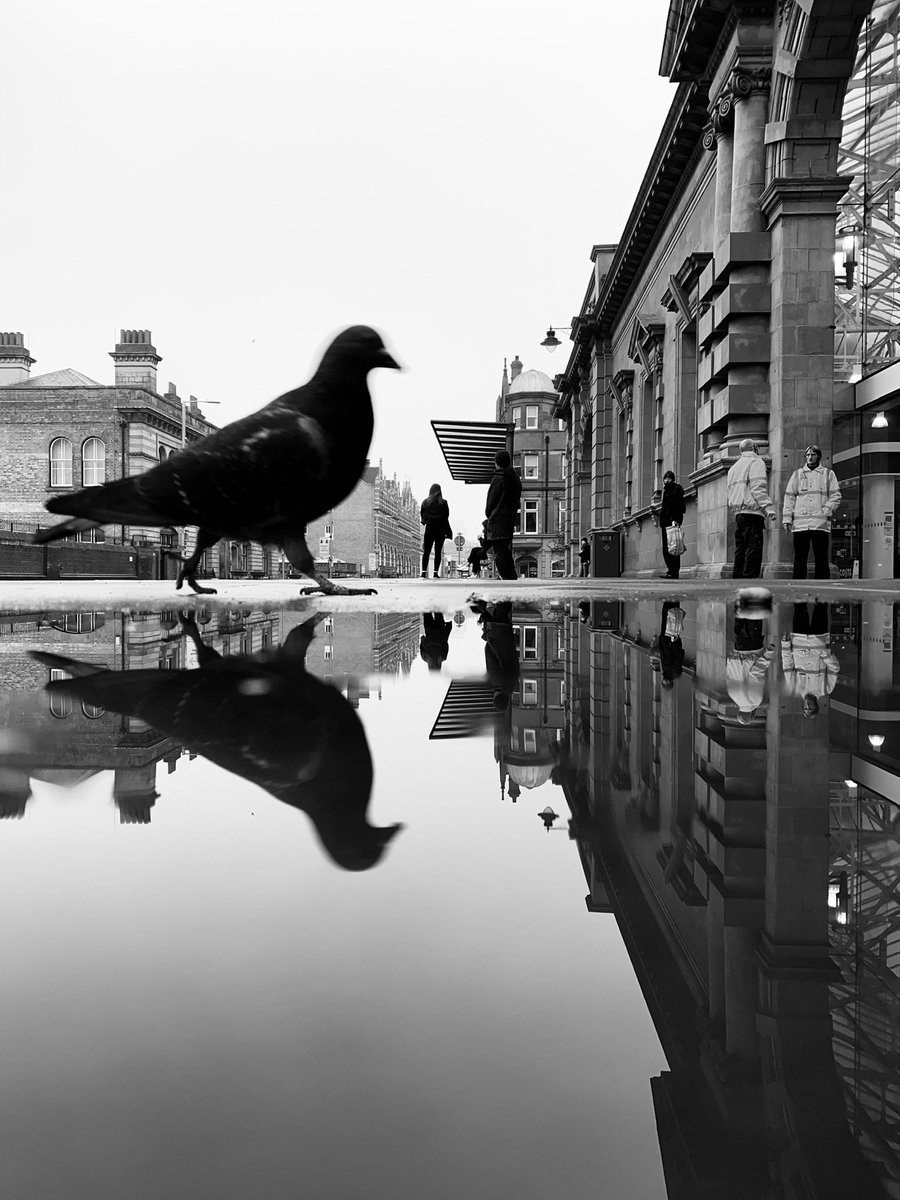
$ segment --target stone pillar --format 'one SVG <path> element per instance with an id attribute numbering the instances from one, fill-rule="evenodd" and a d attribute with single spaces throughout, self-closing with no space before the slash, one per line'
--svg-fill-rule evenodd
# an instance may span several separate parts
<path id="1" fill-rule="evenodd" d="M 777 508 L 781 506 L 789 475 L 802 464 L 805 447 L 812 442 L 822 446 L 824 466 L 830 466 L 834 399 L 834 248 L 837 207 L 850 181 L 842 177 L 777 179 L 768 184 L 760 199 L 760 208 L 771 235 L 771 302 L 770 443 L 772 462 L 769 487 Z M 792 539 L 780 532 L 780 524 L 768 537 L 769 574 L 790 574 Z"/>
<path id="2" fill-rule="evenodd" d="M 767 246 L 761 242 L 754 252 L 749 241 L 743 253 L 731 254 L 727 291 L 731 313 L 727 328 L 728 354 L 728 403 L 727 428 L 720 452 L 736 455 L 739 441 L 747 436 L 756 440 L 765 456 L 768 442 L 768 372 L 769 368 L 768 305 L 761 302 L 768 282 Z M 737 70 L 732 77 L 731 88 L 734 99 L 734 120 L 731 213 L 731 235 L 760 234 L 765 226 L 758 201 L 765 185 L 765 136 L 770 70 L 766 66 Z M 737 241 L 730 248 L 740 248 Z"/>

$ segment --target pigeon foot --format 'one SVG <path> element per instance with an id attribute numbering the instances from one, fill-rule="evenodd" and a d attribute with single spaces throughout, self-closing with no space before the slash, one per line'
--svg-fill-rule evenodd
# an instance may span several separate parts
<path id="1" fill-rule="evenodd" d="M 216 588 L 205 588 L 198 584 L 192 574 L 182 569 L 177 578 L 176 583 L 176 590 L 180 590 L 182 586 L 185 582 L 191 587 L 196 594 L 208 594 L 213 595 L 217 594 Z"/>
<path id="2" fill-rule="evenodd" d="M 364 595 L 373 595 L 377 594 L 377 590 L 372 588 L 354 589 L 350 589 L 342 585 L 337 585 L 325 586 L 320 584 L 315 586 L 302 588 L 300 590 L 300 595 L 309 595 L 320 593 L 324 595 L 337 595 L 341 596 Z"/>

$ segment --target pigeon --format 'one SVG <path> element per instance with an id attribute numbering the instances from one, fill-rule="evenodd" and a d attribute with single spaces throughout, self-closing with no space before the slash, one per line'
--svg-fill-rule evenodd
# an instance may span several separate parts
<path id="1" fill-rule="evenodd" d="M 109 711 L 134 716 L 230 772 L 255 783 L 283 803 L 307 813 L 330 860 L 346 870 L 363 871 L 375 865 L 402 826 L 372 827 L 366 818 L 374 772 L 365 732 L 353 705 L 336 689 L 307 671 L 304 660 L 321 613 L 293 629 L 281 647 L 267 655 L 223 657 L 203 643 L 192 614 L 180 614 L 182 627 L 197 649 L 198 668 L 168 670 L 144 669 L 116 672 L 45 651 L 30 651 L 33 659 L 72 676 L 47 684 L 49 693 L 74 697 Z"/>
<path id="2" fill-rule="evenodd" d="M 354 593 L 317 572 L 305 538 L 307 524 L 333 509 L 353 491 L 365 468 L 375 420 L 366 377 L 374 367 L 400 369 L 376 331 L 366 326 L 352 326 L 333 339 L 311 381 L 174 454 L 145 473 L 50 498 L 45 506 L 49 512 L 68 514 L 72 519 L 39 531 L 32 540 L 40 544 L 105 524 L 120 523 L 146 526 L 197 525 L 196 549 L 183 563 L 176 582 L 177 590 L 186 582 L 197 594 L 216 591 L 199 585 L 195 576 L 204 551 L 224 537 L 280 547 L 296 570 L 315 580 L 316 586 L 303 591 L 348 594 Z"/>

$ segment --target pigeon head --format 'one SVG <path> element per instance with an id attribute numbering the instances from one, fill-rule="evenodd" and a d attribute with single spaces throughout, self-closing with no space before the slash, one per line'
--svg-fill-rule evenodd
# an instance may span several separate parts
<path id="1" fill-rule="evenodd" d="M 355 366 L 366 371 L 379 367 L 401 370 L 400 366 L 388 351 L 380 335 L 370 327 L 362 325 L 348 327 L 334 339 L 326 351 L 322 361 L 322 367 L 335 366 L 347 367 Z"/>

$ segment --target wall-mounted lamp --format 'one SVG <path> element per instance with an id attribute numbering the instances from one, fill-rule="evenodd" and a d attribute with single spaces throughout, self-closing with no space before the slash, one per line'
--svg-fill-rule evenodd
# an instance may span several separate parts
<path id="1" fill-rule="evenodd" d="M 837 285 L 847 290 L 853 289 L 854 275 L 857 264 L 860 245 L 861 228 L 857 226 L 849 226 L 838 230 L 838 241 L 839 249 L 835 252 L 834 259 L 835 279 Z"/>
<path id="2" fill-rule="evenodd" d="M 873 417 L 871 423 L 871 428 L 886 428 L 888 425 L 888 420 L 884 412 L 885 411 L 878 411 Z"/>
<path id="3" fill-rule="evenodd" d="M 548 327 L 547 333 L 540 345 L 552 353 L 563 343 L 556 336 L 556 331 L 570 331 L 572 326 L 552 326 Z"/>
<path id="4" fill-rule="evenodd" d="M 554 822 L 558 819 L 559 815 L 555 813 L 553 809 L 548 805 L 538 814 L 542 821 L 547 832 L 551 830 Z"/>
<path id="5" fill-rule="evenodd" d="M 885 739 L 884 735 L 878 734 L 870 734 L 868 737 L 869 744 L 873 750 L 877 751 L 881 749 L 884 743 Z"/>

